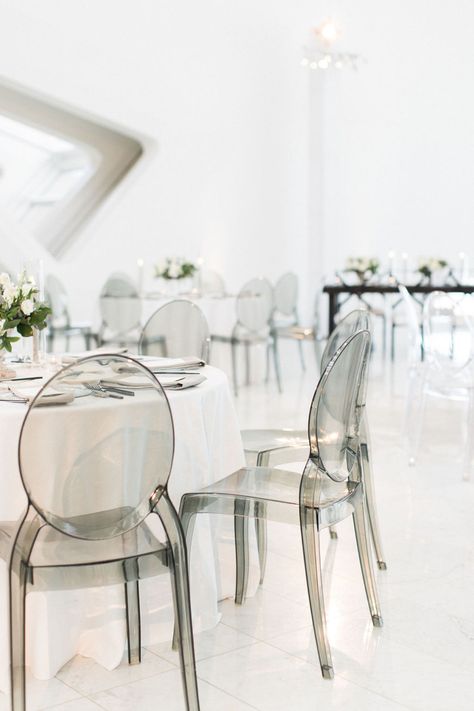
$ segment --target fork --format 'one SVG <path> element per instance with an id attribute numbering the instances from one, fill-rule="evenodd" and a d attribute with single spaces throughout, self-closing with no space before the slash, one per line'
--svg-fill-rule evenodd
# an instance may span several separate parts
<path id="1" fill-rule="evenodd" d="M 91 391 L 92 394 L 98 397 L 104 397 L 104 398 L 108 397 L 116 399 L 124 399 L 123 396 L 106 390 L 102 388 L 99 384 L 94 385 L 92 384 L 85 384 L 85 388 Z"/>

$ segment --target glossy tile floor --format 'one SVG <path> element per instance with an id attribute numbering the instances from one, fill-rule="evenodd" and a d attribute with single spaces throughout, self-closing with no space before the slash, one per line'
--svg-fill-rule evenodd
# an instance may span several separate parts
<path id="1" fill-rule="evenodd" d="M 406 371 L 403 361 L 394 368 L 375 353 L 371 376 L 369 415 L 372 428 L 374 462 L 381 523 L 388 570 L 376 572 L 385 624 L 382 629 L 372 629 L 359 570 L 351 522 L 340 524 L 338 541 L 327 541 L 324 556 L 328 624 L 336 675 L 332 682 L 321 679 L 310 623 L 298 530 L 283 526 L 269 527 L 269 556 L 266 580 L 256 595 L 239 608 L 230 599 L 221 602 L 222 620 L 218 627 L 196 637 L 202 711 L 276 711 L 316 709 L 354 711 L 472 711 L 474 704 L 474 472 L 472 483 L 461 482 L 461 455 L 464 415 L 463 403 L 433 401 L 427 415 L 418 466 L 408 469 L 401 436 Z M 166 643 L 147 649 L 142 664 L 131 668 L 126 663 L 111 673 L 87 659 L 76 657 L 52 681 L 28 680 L 28 710 L 41 709 L 133 711 L 184 710 L 177 657 Z M 311 350 L 307 350 L 308 372 L 301 377 L 292 344 L 287 344 L 282 354 L 285 392 L 279 396 L 273 383 L 242 388 L 237 404 L 242 426 L 303 426 L 316 377 Z M 8 708 L 5 698 L 0 699 L 0 711 Z"/>

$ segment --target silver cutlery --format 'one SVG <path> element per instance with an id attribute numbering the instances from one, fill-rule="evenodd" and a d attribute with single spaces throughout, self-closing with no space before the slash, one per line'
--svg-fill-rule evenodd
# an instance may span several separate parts
<path id="1" fill-rule="evenodd" d="M 119 394 L 113 392 L 109 392 L 101 387 L 99 384 L 94 385 L 90 384 L 85 384 L 85 388 L 89 390 L 92 395 L 99 397 L 107 398 L 108 397 L 116 399 L 123 399 L 123 396 Z"/>
<path id="2" fill-rule="evenodd" d="M 117 393 L 118 394 L 130 396 L 134 396 L 136 394 L 131 389 L 123 388 L 115 386 L 110 385 L 106 385 L 100 381 L 99 386 L 100 388 L 109 392 Z"/>
<path id="3" fill-rule="evenodd" d="M 11 382 L 18 381 L 39 380 L 43 379 L 43 376 L 30 376 L 26 377 L 20 377 L 4 378 L 0 378 L 0 382 Z"/>

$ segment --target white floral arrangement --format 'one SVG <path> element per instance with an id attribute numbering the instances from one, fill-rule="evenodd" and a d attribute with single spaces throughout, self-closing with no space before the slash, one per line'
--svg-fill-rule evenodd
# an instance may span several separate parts
<path id="1" fill-rule="evenodd" d="M 380 264 L 376 258 L 356 257 L 351 257 L 346 260 L 346 264 L 344 270 L 346 272 L 353 272 L 357 274 L 361 280 L 365 280 L 376 274 L 379 268 Z"/>
<path id="2" fill-rule="evenodd" d="M 17 284 L 13 283 L 8 273 L 0 273 L 0 350 L 12 351 L 12 344 L 22 337 L 29 337 L 33 335 L 34 329 L 43 330 L 46 326 L 46 318 L 52 311 L 46 304 L 39 300 L 39 291 L 33 278 L 28 276 L 24 272 L 19 275 Z M 19 335 L 13 335 L 16 331 Z"/>
<path id="3" fill-rule="evenodd" d="M 193 276 L 197 269 L 196 265 L 186 259 L 179 257 L 173 257 L 162 260 L 155 265 L 155 277 L 169 280 L 174 279 L 181 279 Z"/>
<path id="4" fill-rule="evenodd" d="M 438 271 L 444 268 L 448 267 L 448 262 L 445 260 L 437 258 L 431 258 L 427 259 L 420 259 L 418 266 L 418 272 L 422 274 L 425 277 L 430 278 L 434 272 Z"/>

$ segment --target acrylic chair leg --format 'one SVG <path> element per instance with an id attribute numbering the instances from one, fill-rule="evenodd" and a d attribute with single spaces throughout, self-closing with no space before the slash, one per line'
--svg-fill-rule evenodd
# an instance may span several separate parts
<path id="1" fill-rule="evenodd" d="M 409 377 L 409 382 L 407 396 L 407 403 L 405 415 L 405 419 L 403 431 L 408 443 L 408 461 L 410 466 L 415 465 L 420 445 L 426 400 L 425 389 L 425 377 L 424 370 L 419 370 L 412 367 Z"/>
<path id="2" fill-rule="evenodd" d="M 282 393 L 281 374 L 280 361 L 279 357 L 278 344 L 278 339 L 273 339 L 272 346 L 273 355 L 275 372 L 277 383 L 279 393 Z"/>
<path id="3" fill-rule="evenodd" d="M 10 662 L 11 694 L 11 711 L 26 711 L 25 664 L 25 608 L 27 568 L 20 558 L 12 563 L 10 574 L 10 617 L 11 621 L 10 644 L 10 652 L 11 658 Z"/>
<path id="4" fill-rule="evenodd" d="M 250 347 L 249 343 L 245 343 L 245 381 L 247 386 L 251 385 L 250 384 Z"/>
<path id="5" fill-rule="evenodd" d="M 265 366 L 265 383 L 268 383 L 270 378 L 270 350 L 271 346 L 270 343 L 267 343 L 266 348 L 266 352 L 265 359 L 266 357 Z"/>
<path id="6" fill-rule="evenodd" d="M 41 527 L 42 522 L 33 510 L 29 508 L 18 530 L 11 552 L 9 566 L 9 611 L 10 633 L 10 698 L 12 711 L 25 711 L 26 707 L 25 660 L 25 610 L 28 563 L 37 533 Z"/>
<path id="7" fill-rule="evenodd" d="M 192 546 L 192 539 L 196 517 L 196 514 L 185 511 L 185 497 L 182 498 L 179 515 L 187 550 L 188 568 Z M 177 625 L 175 622 L 172 643 L 172 650 L 177 651 L 179 647 L 179 630 Z"/>
<path id="8" fill-rule="evenodd" d="M 361 458 L 364 475 L 364 489 L 366 500 L 368 522 L 378 567 L 381 570 L 386 570 L 387 566 L 384 557 L 382 547 L 375 500 L 372 470 L 369 457 L 369 447 L 368 442 L 361 442 Z"/>
<path id="9" fill-rule="evenodd" d="M 130 665 L 139 664 L 141 661 L 141 634 L 140 611 L 140 607 L 139 584 L 138 580 L 124 583 L 125 593 L 127 630 L 128 648 L 128 661 Z"/>
<path id="10" fill-rule="evenodd" d="M 185 535 L 178 515 L 166 492 L 160 497 L 155 509 L 161 520 L 170 544 L 170 565 L 175 613 L 175 623 L 178 630 L 180 662 L 185 702 L 187 711 L 200 711 L 196 672 L 190 597 L 188 568 Z"/>
<path id="11" fill-rule="evenodd" d="M 319 531 L 318 530 L 315 510 L 302 506 L 300 510 L 300 523 L 306 578 L 314 632 L 322 674 L 324 678 L 329 679 L 333 678 L 334 674 L 330 648 L 327 636 L 326 621 L 322 582 L 322 569 L 320 553 Z"/>
<path id="12" fill-rule="evenodd" d="M 259 584 L 262 585 L 264 580 L 266 567 L 267 551 L 267 531 L 266 510 L 266 506 L 265 502 L 256 502 L 255 507 L 255 526 L 259 563 L 260 575 Z"/>
<path id="13" fill-rule="evenodd" d="M 234 393 L 236 397 L 238 394 L 238 381 L 237 358 L 237 344 L 233 342 L 231 345 L 232 370 L 233 377 L 233 381 Z"/>
<path id="14" fill-rule="evenodd" d="M 235 603 L 241 605 L 246 597 L 247 591 L 249 572 L 249 530 L 248 526 L 249 510 L 249 501 L 236 500 L 234 506 L 234 526 L 235 544 L 236 566 Z"/>
<path id="15" fill-rule="evenodd" d="M 356 504 L 354 508 L 353 519 L 359 557 L 361 568 L 369 609 L 374 626 L 381 627 L 383 623 L 375 582 L 368 542 L 367 529 L 367 524 L 365 510 L 365 504 L 363 500 L 362 502 Z"/>
<path id="16" fill-rule="evenodd" d="M 334 540 L 338 539 L 338 536 L 337 531 L 335 526 L 330 526 L 329 528 L 330 538 Z"/>
<path id="17" fill-rule="evenodd" d="M 468 481 L 471 476 L 471 469 L 474 452 L 474 433 L 473 429 L 474 425 L 474 389 L 470 388 L 468 392 L 468 398 L 467 429 L 466 442 L 464 448 L 463 477 L 463 480 Z"/>
<path id="18" fill-rule="evenodd" d="M 395 358 L 395 328 L 396 328 L 394 323 L 392 323 L 391 328 L 391 340 L 390 345 L 391 361 L 394 362 Z"/>
<path id="19" fill-rule="evenodd" d="M 301 339 L 297 341 L 299 351 L 299 355 L 300 359 L 301 367 L 303 371 L 306 371 L 306 368 L 304 356 L 304 343 Z"/>

